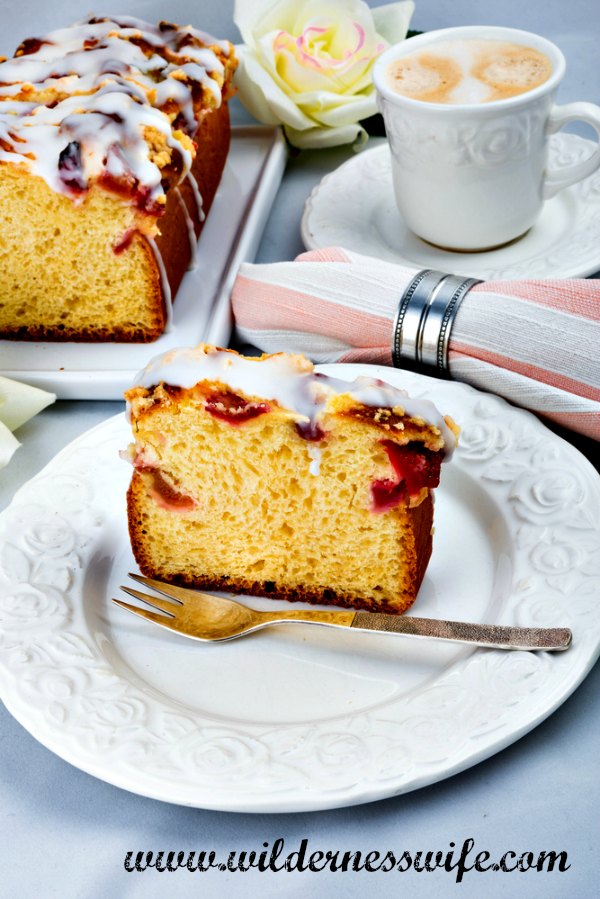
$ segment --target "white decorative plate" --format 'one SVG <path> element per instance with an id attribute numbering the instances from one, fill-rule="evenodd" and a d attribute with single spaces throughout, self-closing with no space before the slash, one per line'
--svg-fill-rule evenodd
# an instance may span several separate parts
<path id="1" fill-rule="evenodd" d="M 241 262 L 253 260 L 284 171 L 287 153 L 284 139 L 279 128 L 252 126 L 232 128 L 231 145 L 225 170 L 199 242 L 194 268 L 185 274 L 173 305 L 172 327 L 153 343 L 124 344 L 106 343 L 92 344 L 13 341 L 0 341 L 0 375 L 17 379 L 53 392 L 61 399 L 122 399 L 123 393 L 150 358 L 174 347 L 194 345 L 203 341 L 221 346 L 228 345 L 232 327 L 230 304 L 231 288 Z"/>
<path id="2" fill-rule="evenodd" d="M 340 246 L 368 255 L 418 268 L 431 268 L 485 280 L 509 278 L 558 278 L 585 277 L 600 270 L 600 171 L 563 191 L 545 203 L 539 219 L 525 236 L 513 244 L 491 251 L 467 254 L 444 251 L 421 240 L 408 230 L 395 204 L 392 182 L 390 153 L 387 142 L 379 140 L 371 143 L 376 145 L 360 153 L 323 178 L 306 202 L 301 228 L 303 241 L 308 250 L 329 246 Z M 553 167 L 567 166 L 590 155 L 597 144 L 569 133 L 559 133 L 551 137 L 549 158 Z"/>
<path id="3" fill-rule="evenodd" d="M 320 369 L 346 379 L 370 373 L 429 397 L 462 424 L 461 447 L 444 471 L 436 502 L 436 530 L 433 556 L 414 611 L 418 615 L 524 625 L 569 626 L 575 638 L 569 651 L 555 654 L 466 649 L 397 637 L 282 626 L 231 643 L 199 645 L 127 614 L 109 602 L 134 566 L 126 531 L 125 494 L 131 470 L 117 455 L 130 439 L 124 416 L 113 418 L 77 439 L 20 491 L 0 519 L 0 693 L 8 709 L 40 742 L 79 768 L 128 790 L 174 803 L 215 809 L 260 812 L 320 809 L 366 802 L 431 784 L 487 758 L 536 726 L 565 700 L 591 669 L 600 649 L 600 478 L 584 457 L 526 413 L 459 383 L 438 381 L 377 366 L 339 365 Z M 271 609 L 272 600 L 246 600 Z"/>

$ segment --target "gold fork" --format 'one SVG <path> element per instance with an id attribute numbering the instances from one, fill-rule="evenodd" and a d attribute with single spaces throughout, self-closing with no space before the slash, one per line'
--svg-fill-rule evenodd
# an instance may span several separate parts
<path id="1" fill-rule="evenodd" d="M 232 600 L 169 584 L 131 573 L 131 578 L 168 598 L 148 595 L 130 587 L 120 587 L 129 595 L 147 604 L 157 611 L 152 612 L 118 599 L 112 599 L 115 604 L 154 623 L 191 638 L 202 641 L 223 641 L 230 640 L 275 624 L 298 622 L 336 627 L 348 627 L 354 630 L 398 634 L 414 637 L 440 639 L 446 641 L 499 649 L 544 650 L 566 650 L 572 642 L 572 634 L 568 628 L 529 628 L 460 622 L 360 611 L 296 610 L 257 611 Z"/>

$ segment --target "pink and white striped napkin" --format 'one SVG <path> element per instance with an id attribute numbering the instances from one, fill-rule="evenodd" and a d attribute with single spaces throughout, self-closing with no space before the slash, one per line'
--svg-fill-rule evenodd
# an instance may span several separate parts
<path id="1" fill-rule="evenodd" d="M 450 377 L 499 395 L 569 429 L 600 441 L 600 280 L 554 280 L 489 281 L 477 284 L 465 295 L 456 315 L 450 338 L 449 357 Z M 392 323 L 404 289 L 416 274 L 416 270 L 335 247 L 304 253 L 292 262 L 241 266 L 232 294 L 233 311 L 239 337 L 266 352 L 301 352 L 316 362 L 360 362 L 392 365 Z"/>

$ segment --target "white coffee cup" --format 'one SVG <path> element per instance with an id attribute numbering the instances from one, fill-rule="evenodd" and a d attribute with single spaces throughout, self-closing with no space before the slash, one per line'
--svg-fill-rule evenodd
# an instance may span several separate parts
<path id="1" fill-rule="evenodd" d="M 398 207 L 409 229 L 428 242 L 451 250 L 474 251 L 501 246 L 524 235 L 537 220 L 544 202 L 566 187 L 592 174 L 600 165 L 600 146 L 589 158 L 557 170 L 547 169 L 548 137 L 569 122 L 579 120 L 590 124 L 600 136 L 600 107 L 584 101 L 555 106 L 555 94 L 565 72 L 565 60 L 559 48 L 539 35 L 510 28 L 490 26 L 468 26 L 438 30 L 414 37 L 389 48 L 377 60 L 373 76 L 391 150 L 394 191 Z M 531 47 L 547 55 L 553 70 L 546 82 L 522 94 L 489 102 L 455 104 L 431 103 L 402 95 L 394 90 L 387 75 L 390 63 L 419 49 L 433 49 L 437 42 L 462 39 L 499 40 Z"/>

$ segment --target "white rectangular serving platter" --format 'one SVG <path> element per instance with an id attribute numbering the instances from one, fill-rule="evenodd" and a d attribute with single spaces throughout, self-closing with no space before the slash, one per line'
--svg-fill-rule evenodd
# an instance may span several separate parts
<path id="1" fill-rule="evenodd" d="M 282 177 L 286 161 L 286 145 L 280 130 L 270 127 L 251 126 L 233 128 L 230 152 L 221 182 L 200 239 L 194 268 L 185 274 L 173 306 L 173 320 L 169 330 L 155 342 L 142 344 L 0 341 L 0 375 L 20 380 L 52 392 L 62 399 L 120 400 L 136 374 L 156 355 L 177 346 L 191 346 L 203 342 L 226 346 L 230 338 L 232 327 L 230 294 L 240 263 L 254 260 L 262 234 Z"/>

